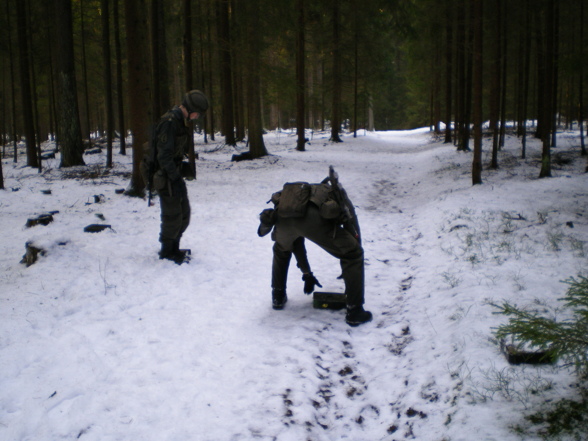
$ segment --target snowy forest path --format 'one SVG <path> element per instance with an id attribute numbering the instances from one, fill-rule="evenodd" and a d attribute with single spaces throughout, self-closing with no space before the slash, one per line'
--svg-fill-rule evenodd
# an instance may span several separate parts
<path id="1" fill-rule="evenodd" d="M 363 183 L 360 187 L 347 189 L 357 208 L 366 255 L 366 308 L 374 312 L 374 322 L 355 328 L 346 328 L 342 339 L 333 339 L 334 334 L 341 333 L 340 317 L 329 314 L 313 326 L 315 330 L 305 349 L 314 360 L 314 373 L 303 372 L 298 380 L 313 383 L 302 387 L 309 402 L 300 407 L 299 386 L 287 387 L 282 393 L 284 409 L 282 421 L 286 427 L 304 427 L 308 438 L 314 440 L 346 439 L 346 433 L 362 431 L 381 433 L 381 439 L 412 438 L 433 422 L 441 426 L 447 418 L 447 404 L 451 399 L 451 391 L 443 391 L 437 386 L 436 373 L 440 367 L 428 365 L 429 357 L 419 357 L 419 351 L 426 350 L 427 342 L 420 339 L 425 335 L 420 328 L 425 326 L 430 329 L 418 316 L 422 311 L 414 303 L 413 283 L 419 276 L 421 250 L 419 240 L 424 236 L 416 218 L 420 202 L 428 197 L 428 189 L 420 184 L 426 180 L 436 165 L 431 157 L 434 153 L 428 136 L 410 139 L 406 144 L 373 144 L 353 166 L 347 160 L 342 182 L 352 173 L 362 176 L 350 180 Z M 384 359 L 386 363 L 385 373 L 373 363 Z M 386 161 L 373 160 L 382 152 L 386 152 Z"/>

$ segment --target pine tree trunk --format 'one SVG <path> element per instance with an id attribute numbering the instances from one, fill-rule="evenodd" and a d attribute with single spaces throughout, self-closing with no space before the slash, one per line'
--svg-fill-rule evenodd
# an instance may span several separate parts
<path id="1" fill-rule="evenodd" d="M 85 21 L 84 14 L 84 0 L 80 0 L 80 23 L 81 27 L 82 73 L 83 88 L 84 94 L 83 96 L 84 100 L 84 105 L 82 114 L 83 116 L 81 126 L 82 139 L 86 139 L 89 145 L 91 145 L 91 135 L 92 129 L 90 119 L 89 92 L 89 88 L 87 68 L 86 43 Z"/>
<path id="2" fill-rule="evenodd" d="M 28 36 L 26 10 L 24 1 L 16 1 L 17 25 L 17 35 L 19 51 L 20 67 L 20 80 L 22 115 L 26 140 L 27 166 L 34 167 L 38 167 L 38 159 L 36 147 L 32 98 L 31 89 L 30 53 L 28 41 Z"/>
<path id="3" fill-rule="evenodd" d="M 218 39 L 220 66 L 221 99 L 222 111 L 222 131 L 227 145 L 236 145 L 234 130 L 232 73 L 231 62 L 231 43 L 229 21 L 229 0 L 217 0 Z"/>
<path id="4" fill-rule="evenodd" d="M 120 148 L 119 153 L 122 155 L 126 155 L 126 133 L 124 109 L 123 79 L 122 72 L 122 60 L 120 36 L 119 4 L 119 0 L 114 0 L 113 21 L 114 19 L 114 39 L 116 62 L 117 94 L 118 123 L 118 127 L 120 134 Z"/>
<path id="5" fill-rule="evenodd" d="M 541 163 L 540 178 L 551 177 L 551 133 L 554 114 L 553 104 L 554 102 L 554 48 L 555 38 L 554 31 L 555 9 L 554 0 L 547 0 L 547 8 L 544 15 L 545 22 L 544 33 L 544 45 L 543 56 L 541 60 L 544 76 L 543 83 L 545 92 L 543 101 L 542 124 L 541 137 L 543 146 Z"/>
<path id="6" fill-rule="evenodd" d="M 140 166 L 143 156 L 143 146 L 148 140 L 149 125 L 153 122 L 152 105 L 151 100 L 152 96 L 151 85 L 151 64 L 149 46 L 149 38 L 147 14 L 147 0 L 125 0 L 125 15 L 127 38 L 128 70 L 128 98 L 130 114 L 130 128 L 133 138 L 133 170 L 130 184 L 125 193 L 132 196 L 143 196 L 145 185 L 140 170 Z"/>
<path id="7" fill-rule="evenodd" d="M 502 0 L 493 0 L 492 8 L 489 13 L 491 14 L 491 24 L 490 29 L 492 37 L 492 45 L 494 50 L 492 51 L 490 88 L 489 99 L 490 121 L 490 128 L 492 135 L 492 151 L 490 168 L 494 169 L 498 169 L 499 123 L 499 98 L 501 94 L 501 80 L 500 71 L 502 55 L 500 42 L 501 38 L 501 31 L 502 11 L 501 13 Z"/>
<path id="8" fill-rule="evenodd" d="M 16 122 L 17 118 L 16 109 L 16 90 L 15 60 L 11 34 L 12 32 L 10 19 L 7 22 L 8 27 L 7 32 L 7 43 L 9 52 L 10 70 L 11 99 L 12 110 L 11 115 L 12 126 L 11 126 L 13 146 L 13 162 L 17 163 L 18 154 L 17 147 L 17 133 Z M 6 16 L 9 17 L 9 2 L 6 2 Z"/>
<path id="9" fill-rule="evenodd" d="M 474 32 L 473 63 L 473 114 L 474 136 L 474 148 L 472 170 L 472 181 L 473 185 L 482 184 L 482 179 L 481 175 L 482 169 L 482 125 L 483 121 L 482 108 L 483 66 L 483 33 L 482 22 L 483 0 L 472 0 L 473 4 L 473 21 L 472 25 Z"/>
<path id="10" fill-rule="evenodd" d="M 191 5 L 191 0 L 183 0 L 184 27 L 183 40 L 184 63 L 185 85 L 186 92 L 195 89 L 193 83 L 194 74 L 193 69 L 193 34 L 192 36 L 193 21 Z M 194 139 L 193 135 L 194 129 L 193 121 L 189 121 L 189 125 L 190 135 L 188 141 L 188 159 L 191 171 L 194 178 L 197 176 L 196 163 L 194 148 Z M 153 63 L 154 69 L 154 77 L 160 78 L 158 63 L 160 53 L 157 50 L 157 58 L 155 58 Z M 154 87 L 155 94 L 160 97 L 158 81 L 156 80 Z M 153 8 L 157 10 L 157 5 L 160 0 L 153 0 Z M 153 21 L 152 28 L 156 26 L 157 18 L 153 17 Z M 159 42 L 154 40 L 152 47 L 159 46 Z M 156 53 L 154 50 L 154 57 Z"/>
<path id="11" fill-rule="evenodd" d="M 584 132 L 584 98 L 583 100 L 584 89 L 583 84 L 584 86 L 584 66 L 585 62 L 584 57 L 580 56 L 579 75 L 579 99 L 578 108 L 579 106 L 578 119 L 580 128 L 581 150 L 583 157 L 587 154 L 585 143 Z M 584 2 L 581 2 L 580 15 L 580 37 L 579 52 L 582 53 L 584 38 Z M 588 172 L 588 165 L 586 170 Z"/>
<path id="12" fill-rule="evenodd" d="M 531 63 L 530 50 L 531 42 L 530 33 L 531 21 L 530 0 L 525 0 L 524 8 L 525 20 L 525 28 L 526 30 L 524 39 L 525 41 L 524 47 L 526 48 L 524 56 L 523 79 L 522 110 L 522 144 L 522 150 L 521 154 L 522 160 L 526 158 L 527 123 L 528 117 L 528 102 L 530 86 Z"/>
<path id="13" fill-rule="evenodd" d="M 340 26 L 339 7 L 339 0 L 333 0 L 333 6 L 333 83 L 332 108 L 331 133 L 330 141 L 334 142 L 342 142 L 340 135 L 341 117 L 340 112 L 342 83 L 340 38 L 339 31 Z"/>
<path id="14" fill-rule="evenodd" d="M 210 105 L 210 108 L 207 114 L 208 128 L 210 135 L 211 140 L 214 141 L 215 139 L 215 121 L 214 110 L 215 106 L 214 101 L 214 96 L 213 77 L 212 68 L 213 64 L 212 59 L 212 39 L 211 30 L 212 26 L 210 17 L 207 15 L 208 57 L 208 84 L 209 86 L 207 91 Z M 207 14 L 212 14 L 209 10 Z"/>
<path id="15" fill-rule="evenodd" d="M 113 101 L 112 98 L 112 82 L 111 61 L 110 38 L 110 19 L 109 0 L 101 0 L 102 36 L 103 60 L 104 94 L 105 98 L 107 154 L 106 167 L 112 168 L 113 164 L 113 154 L 112 137 L 114 129 Z"/>
<path id="16" fill-rule="evenodd" d="M 59 42 L 56 53 L 56 86 L 57 107 L 56 120 L 58 128 L 61 154 L 61 167 L 84 165 L 83 154 L 83 147 L 78 106 L 76 81 L 75 77 L 71 2 L 67 0 L 55 0 L 55 26 L 56 36 L 55 41 Z"/>
<path id="17" fill-rule="evenodd" d="M 259 15 L 260 13 L 259 0 L 248 0 L 246 7 L 245 19 L 248 26 L 247 32 L 248 36 L 248 50 L 243 54 L 245 58 L 245 64 L 244 69 L 246 77 L 247 96 L 248 136 L 250 154 L 252 159 L 258 158 L 267 155 L 267 151 L 264 143 L 263 136 L 262 118 L 261 109 L 261 82 L 259 74 L 261 63 L 261 51 L 262 41 L 259 33 L 255 31 L 259 28 Z"/>
<path id="18" fill-rule="evenodd" d="M 452 81 L 453 59 L 453 31 L 452 2 L 447 2 L 444 9 L 445 11 L 445 68 L 445 122 L 446 126 L 444 143 L 452 143 L 452 133 L 451 129 L 452 119 Z"/>
<path id="19" fill-rule="evenodd" d="M 297 145 L 296 149 L 299 151 L 304 151 L 306 142 L 305 129 L 305 34 L 305 19 L 304 0 L 296 0 L 296 12 L 298 19 L 297 23 L 296 70 L 296 87 L 297 125 Z"/>

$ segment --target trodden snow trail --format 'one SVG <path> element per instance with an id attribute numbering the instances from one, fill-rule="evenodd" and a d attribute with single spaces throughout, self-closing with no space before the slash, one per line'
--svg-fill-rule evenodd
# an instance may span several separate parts
<path id="1" fill-rule="evenodd" d="M 284 382 L 281 390 L 275 392 L 280 396 L 282 428 L 276 440 L 345 440 L 364 441 L 420 438 L 425 432 L 428 440 L 441 439 L 443 423 L 449 418 L 455 390 L 439 389 L 436 375 L 450 375 L 442 366 L 431 365 L 431 357 L 426 356 L 432 349 L 430 342 L 431 325 L 418 318 L 420 311 L 414 310 L 413 281 L 418 279 L 419 261 L 418 240 L 423 236 L 414 218 L 414 202 L 423 198 L 422 192 L 427 190 L 419 186 L 435 166 L 428 135 L 413 136 L 405 143 L 398 139 L 372 144 L 360 154 L 354 168 L 347 161 L 344 171 L 340 170 L 341 180 L 345 186 L 345 176 L 355 173 L 362 177 L 351 180 L 364 184 L 358 188 L 346 188 L 358 209 L 366 257 L 366 307 L 374 312 L 373 322 L 352 329 L 343 322 L 343 312 L 319 311 L 302 327 L 308 336 L 303 346 L 294 345 L 299 354 L 289 360 L 313 358 L 315 371 L 309 372 L 302 367 L 308 363 L 290 364 L 288 371 L 292 374 L 291 383 Z M 386 153 L 387 160 L 379 163 L 370 156 Z M 375 250 L 388 250 L 384 255 Z M 440 384 L 449 383 L 445 378 Z M 390 244 L 382 247 L 382 241 Z"/>

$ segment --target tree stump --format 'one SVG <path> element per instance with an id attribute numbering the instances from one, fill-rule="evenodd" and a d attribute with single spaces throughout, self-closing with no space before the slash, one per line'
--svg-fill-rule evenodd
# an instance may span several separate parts
<path id="1" fill-rule="evenodd" d="M 111 229 L 111 225 L 101 224 L 92 224 L 85 227 L 84 228 L 84 232 L 93 233 L 95 233 L 103 231 L 106 229 Z"/>
<path id="2" fill-rule="evenodd" d="M 27 242 L 25 245 L 26 251 L 20 263 L 24 263 L 28 267 L 35 263 L 37 260 L 39 255 L 43 256 L 46 252 L 44 249 L 34 246 L 32 242 Z"/>
<path id="3" fill-rule="evenodd" d="M 30 228 L 37 225 L 41 225 L 45 226 L 54 221 L 52 214 L 46 213 L 48 214 L 42 214 L 38 216 L 35 218 L 31 218 L 27 219 L 27 221 L 25 225 L 26 228 Z"/>

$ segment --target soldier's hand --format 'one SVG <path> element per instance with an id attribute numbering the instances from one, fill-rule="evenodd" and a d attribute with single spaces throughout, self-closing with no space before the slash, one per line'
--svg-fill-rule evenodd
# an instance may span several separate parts
<path id="1" fill-rule="evenodd" d="M 314 290 L 315 286 L 321 287 L 322 289 L 322 285 L 319 282 L 314 276 L 312 272 L 302 275 L 302 279 L 305 283 L 304 284 L 304 293 L 307 294 L 311 294 Z"/>

